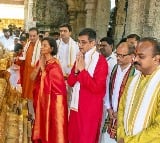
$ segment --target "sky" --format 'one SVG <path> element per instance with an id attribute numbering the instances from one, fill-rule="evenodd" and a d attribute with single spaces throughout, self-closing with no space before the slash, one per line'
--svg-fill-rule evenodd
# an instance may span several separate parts
<path id="1" fill-rule="evenodd" d="M 115 8 L 115 0 L 111 0 L 111 10 L 114 6 Z"/>

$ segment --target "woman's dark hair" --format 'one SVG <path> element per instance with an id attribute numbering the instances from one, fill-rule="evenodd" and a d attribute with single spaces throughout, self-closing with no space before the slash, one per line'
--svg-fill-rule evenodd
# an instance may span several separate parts
<path id="1" fill-rule="evenodd" d="M 23 48 L 22 44 L 18 43 L 14 46 L 14 52 L 19 52 L 20 49 L 24 49 Z"/>
<path id="2" fill-rule="evenodd" d="M 53 56 L 56 55 L 58 50 L 56 40 L 55 40 L 51 37 L 45 37 L 42 39 L 42 43 L 44 40 L 48 41 L 48 42 L 52 49 L 51 55 Z"/>

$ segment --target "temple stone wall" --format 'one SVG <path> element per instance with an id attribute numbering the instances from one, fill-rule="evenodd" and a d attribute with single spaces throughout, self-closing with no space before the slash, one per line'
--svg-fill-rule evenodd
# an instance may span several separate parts
<path id="1" fill-rule="evenodd" d="M 98 37 L 100 38 L 107 35 L 108 26 L 109 22 L 110 14 L 110 0 L 100 0 L 102 1 L 96 0 L 46 0 L 26 0 L 24 1 L 25 9 L 25 17 L 27 17 L 25 20 L 25 28 L 28 29 L 33 26 L 36 22 L 36 26 L 42 31 L 57 31 L 60 24 L 65 22 L 69 22 L 72 26 L 73 30 L 72 35 L 76 40 L 78 34 L 81 29 L 85 27 L 89 27 L 95 29 L 97 32 Z"/>
<path id="2" fill-rule="evenodd" d="M 125 8 L 126 0 L 119 0 L 119 1 L 117 0 L 116 3 L 116 21 L 115 28 L 114 32 L 115 30 L 114 36 L 115 44 L 117 44 L 122 38 L 124 34 L 125 25 L 126 15 L 126 10 Z"/>
<path id="3" fill-rule="evenodd" d="M 45 31 L 50 30 L 57 31 L 60 24 L 64 22 L 68 22 L 72 25 L 73 31 L 73 35 L 72 36 L 76 39 L 79 32 L 82 28 L 87 27 L 93 28 L 97 31 L 97 35 L 99 39 L 107 35 L 108 28 L 110 16 L 110 0 L 46 0 L 24 0 L 25 10 L 25 27 L 29 27 L 35 23 L 36 23 L 38 27 Z M 132 33 L 135 33 L 143 37 L 146 36 L 152 36 L 156 37 L 160 40 L 160 32 L 159 28 L 160 18 L 160 0 L 115 0 L 116 2 L 115 24 L 113 28 L 114 34 L 113 36 L 116 44 L 123 38 Z"/>
<path id="4" fill-rule="evenodd" d="M 115 38 L 116 44 L 124 37 L 128 36 L 127 35 L 135 33 L 142 37 L 146 37 L 150 36 L 155 37 L 158 39 L 160 39 L 160 25 L 159 27 L 160 19 L 160 14 L 159 16 L 160 10 L 160 1 L 158 0 L 124 0 L 120 1 L 117 0 L 116 7 L 117 7 L 116 22 L 114 38 Z M 124 3 L 126 3 L 127 1 L 127 7 L 125 7 Z"/>

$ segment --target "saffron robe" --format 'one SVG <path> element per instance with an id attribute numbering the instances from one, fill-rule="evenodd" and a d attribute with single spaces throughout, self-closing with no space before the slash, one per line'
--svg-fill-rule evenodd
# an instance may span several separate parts
<path id="1" fill-rule="evenodd" d="M 142 131 L 135 135 L 126 135 L 124 127 L 124 119 L 125 105 L 127 96 L 127 92 L 130 84 L 133 78 L 134 77 L 130 78 L 127 84 L 122 97 L 120 101 L 118 115 L 118 124 L 117 135 L 117 139 L 123 138 L 125 143 L 159 143 L 160 141 L 160 133 L 159 135 L 160 127 L 160 84 L 159 82 L 155 92 L 154 93 L 155 100 L 153 105 L 151 109 L 151 112 L 148 122 L 144 122 L 147 124 L 147 128 L 144 128 Z M 153 75 L 146 75 L 148 76 L 141 75 L 138 85 L 138 87 L 135 93 L 134 103 L 130 109 L 131 113 L 130 114 L 134 116 L 136 111 L 138 111 L 139 101 L 141 101 L 142 97 L 144 97 L 144 94 L 146 90 L 146 84 L 147 86 L 150 81 L 152 76 Z M 131 119 L 130 122 L 135 118 L 133 117 L 129 118 Z M 151 88 L 149 87 L 147 87 L 147 88 Z M 145 108 L 147 107 L 142 107 Z M 133 124 L 128 124 L 131 125 Z"/>
<path id="2" fill-rule="evenodd" d="M 45 68 L 45 73 L 39 72 L 39 73 L 35 81 L 33 93 L 33 101 L 35 113 L 35 120 L 34 124 L 33 129 L 32 139 L 34 143 L 68 143 L 68 133 L 67 135 L 68 129 L 68 115 L 67 96 L 65 82 L 64 80 L 62 71 L 58 62 L 54 59 L 48 61 Z"/>
<path id="3" fill-rule="evenodd" d="M 73 67 L 67 81 L 69 85 L 73 87 L 77 81 L 80 83 L 79 99 L 78 110 L 79 111 L 76 111 L 70 110 L 69 123 L 69 141 L 72 143 L 98 143 L 100 130 L 102 115 L 103 103 L 103 99 L 105 95 L 106 89 L 106 79 L 108 71 L 108 66 L 105 58 L 101 55 L 100 55 L 96 66 L 94 72 L 93 77 L 91 77 L 87 70 L 83 69 L 85 70 L 82 71 L 77 75 L 74 74 L 75 68 L 75 64 Z"/>
<path id="4" fill-rule="evenodd" d="M 35 43 L 30 43 L 30 44 L 27 51 L 26 56 L 26 58 L 24 62 L 24 71 L 23 76 L 24 74 L 23 78 L 22 91 L 22 96 L 23 98 L 32 99 L 33 97 L 32 91 L 33 89 L 33 82 L 30 78 L 30 76 L 33 71 L 34 67 L 32 66 L 31 65 L 32 57 Z"/>

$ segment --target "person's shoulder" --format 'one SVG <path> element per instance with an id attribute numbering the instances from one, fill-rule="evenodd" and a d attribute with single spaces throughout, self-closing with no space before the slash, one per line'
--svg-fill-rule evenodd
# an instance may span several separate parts
<path id="1" fill-rule="evenodd" d="M 98 62 L 103 64 L 101 65 L 105 65 L 103 66 L 107 65 L 108 67 L 108 64 L 105 57 L 103 55 L 99 54 L 99 61 Z"/>

